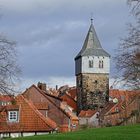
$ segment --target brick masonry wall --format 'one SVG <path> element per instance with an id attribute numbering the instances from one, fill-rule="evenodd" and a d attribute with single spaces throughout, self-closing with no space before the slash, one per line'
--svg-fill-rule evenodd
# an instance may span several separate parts
<path id="1" fill-rule="evenodd" d="M 100 107 L 104 105 L 108 100 L 109 90 L 109 75 L 107 74 L 81 74 L 77 76 L 77 92 L 78 98 L 77 96 L 78 102 L 77 100 L 78 108 L 79 112 L 81 109 L 85 110 L 90 109 L 94 109 L 96 107 L 100 106 Z"/>

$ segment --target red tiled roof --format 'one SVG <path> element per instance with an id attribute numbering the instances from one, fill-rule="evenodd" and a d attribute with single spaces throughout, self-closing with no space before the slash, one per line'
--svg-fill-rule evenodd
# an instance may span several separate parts
<path id="1" fill-rule="evenodd" d="M 120 90 L 110 90 L 109 95 L 109 96 L 113 98 L 116 98 L 120 101 L 118 102 L 123 101 L 125 100 L 127 103 L 129 102 L 134 98 L 136 97 L 134 96 L 140 96 L 140 91 L 136 90 L 138 91 L 134 91 Z"/>
<path id="2" fill-rule="evenodd" d="M 8 105 L 4 107 L 6 108 L 4 109 L 9 110 L 18 110 L 19 109 L 19 105 Z"/>
<path id="3" fill-rule="evenodd" d="M 42 95 L 46 98 L 54 105 L 61 111 L 70 118 L 72 118 L 76 120 L 78 120 L 77 116 L 76 118 L 75 116 L 76 115 L 73 115 L 69 110 L 68 112 L 61 106 L 56 105 L 56 103 L 49 99 L 48 96 L 49 96 L 58 100 L 62 101 L 63 100 L 59 98 L 52 95 L 48 94 L 42 90 L 41 90 L 37 87 L 34 85 L 32 85 L 29 89 L 32 87 L 36 88 Z"/>
<path id="4" fill-rule="evenodd" d="M 30 87 L 28 88 L 30 89 L 26 89 L 29 90 L 33 87 L 39 91 L 39 92 L 51 97 L 56 99 L 61 100 L 58 96 L 54 95 L 51 90 L 45 90 L 47 91 L 42 90 L 35 85 L 34 84 Z M 26 91 L 22 94 L 25 95 L 23 94 L 27 92 Z"/>
<path id="5" fill-rule="evenodd" d="M 1 120 L 0 127 L 0 132 L 31 132 L 35 131 L 42 132 L 51 131 L 55 129 L 57 127 L 55 122 L 53 122 L 50 118 L 46 118 L 37 110 L 35 106 L 21 95 L 20 95 L 16 97 L 16 102 L 19 107 L 19 122 L 12 123 L 7 121 L 7 115 L 8 115 L 6 110 L 1 112 L 0 113 L 1 118 L 0 119 Z M 16 107 L 15 109 L 17 109 Z"/>
<path id="6" fill-rule="evenodd" d="M 106 103 L 106 105 L 104 107 L 104 109 L 103 107 L 100 113 L 100 115 L 104 115 L 110 111 L 115 105 L 116 107 L 116 104 L 112 102 L 110 102 Z"/>
<path id="7" fill-rule="evenodd" d="M 68 105 L 72 107 L 75 112 L 77 109 L 77 104 L 75 100 L 70 96 L 69 97 L 69 93 L 68 95 L 67 93 L 63 95 L 59 98 L 62 99 L 65 103 L 66 101 Z"/>
<path id="8" fill-rule="evenodd" d="M 79 115 L 79 117 L 92 117 L 97 111 L 96 110 L 92 110 L 88 109 L 89 110 L 84 111 L 86 110 L 82 110 Z"/>
<path id="9" fill-rule="evenodd" d="M 47 110 L 48 108 L 48 104 L 46 103 L 34 103 L 35 107 L 40 110 Z"/>
<path id="10" fill-rule="evenodd" d="M 66 104 L 63 102 L 62 101 L 60 108 L 68 117 L 70 117 L 71 120 L 78 120 L 78 117 L 69 109 L 68 108 L 67 104 Z"/>
<path id="11" fill-rule="evenodd" d="M 77 98 L 77 96 L 76 87 L 71 87 L 73 88 L 69 88 L 68 93 L 75 101 Z"/>
<path id="12" fill-rule="evenodd" d="M 14 96 L 6 95 L 0 95 L 0 101 L 12 101 Z"/>

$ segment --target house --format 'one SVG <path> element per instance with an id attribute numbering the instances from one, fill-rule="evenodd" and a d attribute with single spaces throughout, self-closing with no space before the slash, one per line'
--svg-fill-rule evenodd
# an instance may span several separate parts
<path id="1" fill-rule="evenodd" d="M 102 110 L 101 109 L 100 116 L 100 125 L 106 126 L 117 125 L 133 124 L 134 123 L 140 122 L 139 114 L 140 110 L 140 92 L 138 91 L 132 91 L 114 90 L 110 90 L 110 97 L 113 99 L 109 103 L 108 102 Z M 115 100 L 113 100 L 114 98 L 117 102 L 112 102 Z"/>
<path id="2" fill-rule="evenodd" d="M 0 106 L 0 138 L 7 137 L 12 137 L 27 136 L 44 134 L 56 132 L 58 127 L 56 123 L 48 117 L 43 116 L 37 108 L 28 100 L 22 95 L 18 95 L 14 100 L 14 103 L 9 104 L 4 106 Z"/>
<path id="3" fill-rule="evenodd" d="M 34 104 L 35 106 L 39 106 L 39 104 L 46 104 L 47 108 L 43 110 L 38 108 L 38 110 L 43 116 L 47 116 L 55 122 L 58 126 L 58 131 L 61 132 L 74 131 L 72 130 L 77 129 L 78 125 L 78 117 L 73 113 L 72 113 L 70 109 L 64 107 L 66 106 L 62 105 L 64 104 L 60 98 L 49 93 L 52 92 L 43 88 L 42 90 L 41 86 L 37 86 L 33 85 L 25 91 L 22 95 L 28 100 Z"/>
<path id="4" fill-rule="evenodd" d="M 24 92 L 15 97 L 13 96 L 9 96 L 1 95 L 0 98 L 0 104 L 1 102 L 0 109 L 0 137 L 15 137 L 24 136 L 35 135 L 51 133 L 58 131 L 60 132 L 75 131 L 78 127 L 78 125 L 79 121 L 77 116 L 72 112 L 73 108 L 72 108 L 65 102 L 54 94 L 53 95 L 52 90 L 46 89 L 44 84 L 42 85 L 38 84 L 40 85 L 38 86 L 33 85 L 30 87 Z"/>
<path id="5" fill-rule="evenodd" d="M 119 110 L 117 104 L 112 102 L 108 102 L 110 103 L 106 103 L 105 107 L 100 110 L 99 119 L 99 125 L 102 126 L 107 126 L 116 125 L 117 123 L 117 117 L 114 116 L 119 115 Z"/>
<path id="6" fill-rule="evenodd" d="M 67 105 L 71 107 L 73 112 L 76 114 L 77 110 L 77 98 L 76 91 L 76 87 L 72 87 L 64 86 L 65 87 L 61 87 L 59 90 L 59 95 L 58 96 L 61 100 L 62 98 L 62 101 L 67 103 Z"/>
<path id="7" fill-rule="evenodd" d="M 99 112 L 97 110 L 93 110 L 87 109 L 89 110 L 84 111 L 86 110 L 82 110 L 78 116 L 79 118 L 79 125 L 89 125 L 87 126 L 95 127 L 99 126 Z"/>

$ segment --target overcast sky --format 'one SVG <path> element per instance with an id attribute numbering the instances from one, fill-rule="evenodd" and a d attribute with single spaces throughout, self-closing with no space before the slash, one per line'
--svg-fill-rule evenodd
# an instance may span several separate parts
<path id="1" fill-rule="evenodd" d="M 19 58 L 18 62 L 20 66 L 22 71 L 21 80 L 21 89 L 28 88 L 31 84 L 35 84 L 39 81 L 46 82 L 49 86 L 70 84 L 71 85 L 75 85 L 74 62 L 74 58 L 80 50 L 83 44 L 86 35 L 89 28 L 90 24 L 91 13 L 93 13 L 94 25 L 96 31 L 103 48 L 110 53 L 113 57 L 115 53 L 115 49 L 118 47 L 121 36 L 122 38 L 126 33 L 126 25 L 131 19 L 130 14 L 130 10 L 127 5 L 125 0 L 0 0 L 1 14 L 2 16 L 0 22 L 0 32 L 5 35 L 11 40 L 17 41 L 17 43 Z M 111 62 L 111 72 L 110 77 L 115 76 L 115 69 L 112 60 Z"/>

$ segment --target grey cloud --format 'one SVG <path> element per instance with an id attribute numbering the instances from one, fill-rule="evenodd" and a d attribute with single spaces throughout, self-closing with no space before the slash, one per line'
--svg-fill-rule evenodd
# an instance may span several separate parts
<path id="1" fill-rule="evenodd" d="M 93 12 L 94 22 L 95 28 L 100 39 L 102 45 L 109 53 L 114 54 L 114 49 L 117 48 L 119 41 L 119 37 L 121 37 L 123 33 L 125 26 L 125 22 L 128 21 L 127 15 L 128 10 L 126 6 L 125 0 L 116 0 L 118 1 L 106 0 L 102 1 L 96 0 L 79 0 L 75 1 L 73 0 L 69 1 L 63 0 L 56 1 L 56 0 L 20 0 L 11 0 L 12 2 L 10 5 L 9 0 L 0 0 L 1 5 L 3 5 L 3 10 L 4 15 L 0 23 L 0 30 L 6 33 L 9 37 L 18 42 L 17 46 L 19 49 L 19 64 L 21 65 L 23 72 L 23 77 L 30 79 L 37 79 L 45 77 L 59 76 L 68 77 L 74 77 L 74 58 L 81 48 L 83 44 L 84 40 L 90 24 L 90 13 Z M 111 73 L 114 74 L 114 66 L 111 64 L 112 68 Z"/>

